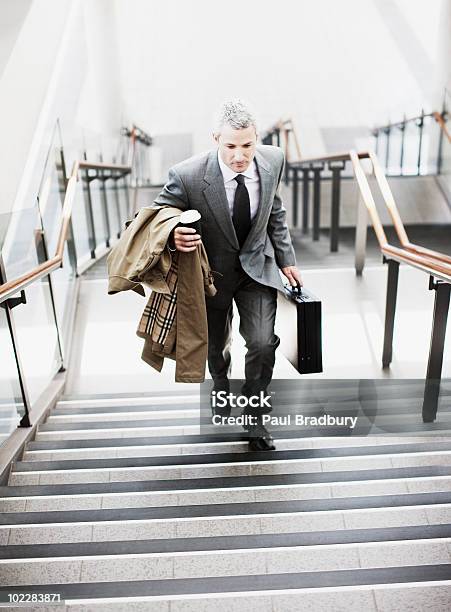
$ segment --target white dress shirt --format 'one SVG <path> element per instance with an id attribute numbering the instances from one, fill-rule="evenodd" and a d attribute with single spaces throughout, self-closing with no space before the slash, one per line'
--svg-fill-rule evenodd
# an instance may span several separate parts
<path id="1" fill-rule="evenodd" d="M 239 173 L 245 176 L 245 185 L 249 194 L 251 219 L 253 219 L 258 209 L 260 197 L 260 181 L 255 160 L 255 158 L 246 171 L 238 173 L 229 168 L 222 160 L 219 150 L 218 151 L 218 161 L 223 177 L 226 194 L 230 213 L 232 216 L 235 193 L 238 184 L 235 178 Z"/>

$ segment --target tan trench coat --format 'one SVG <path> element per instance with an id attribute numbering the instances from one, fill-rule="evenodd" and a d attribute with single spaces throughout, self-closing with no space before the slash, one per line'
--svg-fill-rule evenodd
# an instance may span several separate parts
<path id="1" fill-rule="evenodd" d="M 165 356 L 176 360 L 175 382 L 204 382 L 208 346 L 208 334 L 205 295 L 215 295 L 216 291 L 204 246 L 200 244 L 194 252 L 178 254 L 177 302 L 175 324 L 164 347 L 156 344 L 152 339 L 151 335 L 140 332 L 142 316 L 137 334 L 145 340 L 141 358 L 160 372 Z M 155 292 L 167 294 L 171 292 L 165 280 L 171 267 L 172 259 L 167 243 L 170 234 L 179 221 L 181 210 L 173 207 L 160 206 L 142 207 L 135 219 L 131 222 L 107 257 L 107 263 L 109 279 L 108 293 L 112 294 L 127 290 L 133 290 L 145 296 L 143 283 Z"/>

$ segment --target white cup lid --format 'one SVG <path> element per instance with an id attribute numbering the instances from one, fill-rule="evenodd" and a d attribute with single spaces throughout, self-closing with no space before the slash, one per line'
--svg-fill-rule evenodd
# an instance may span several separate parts
<path id="1" fill-rule="evenodd" d="M 198 210 L 191 209 L 183 212 L 180 216 L 180 223 L 186 224 L 193 223 L 200 220 L 201 219 L 201 215 Z"/>

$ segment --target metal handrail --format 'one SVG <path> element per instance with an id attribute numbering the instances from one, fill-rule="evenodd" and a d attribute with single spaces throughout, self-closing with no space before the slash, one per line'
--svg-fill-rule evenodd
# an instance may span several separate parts
<path id="1" fill-rule="evenodd" d="M 436 119 L 435 114 L 437 113 L 432 112 L 430 113 L 426 113 L 416 116 L 408 118 L 403 118 L 402 120 L 373 128 L 373 133 L 380 131 L 385 131 L 390 129 L 394 127 L 400 127 L 405 125 L 405 124 L 424 120 L 426 118 L 430 117 Z"/>
<path id="2" fill-rule="evenodd" d="M 40 278 L 44 277 L 54 270 L 62 267 L 64 252 L 64 245 L 67 239 L 69 225 L 72 214 L 72 210 L 79 170 L 82 169 L 107 170 L 116 171 L 121 175 L 129 174 L 131 170 L 130 166 L 84 161 L 74 161 L 71 174 L 68 180 L 63 203 L 61 224 L 54 256 L 19 277 L 0 285 L 0 304 L 33 283 Z"/>
<path id="3" fill-rule="evenodd" d="M 398 261 L 406 263 L 418 268 L 431 275 L 451 283 L 451 258 L 441 253 L 413 245 L 409 241 L 390 190 L 391 201 L 389 205 L 383 192 L 385 202 L 394 222 L 398 235 L 405 235 L 405 241 L 402 247 L 397 247 L 389 243 L 385 234 L 367 178 L 359 160 L 366 157 L 371 160 L 374 168 L 381 180 L 381 170 L 374 152 L 358 153 L 351 150 L 349 155 L 364 203 L 369 215 L 382 253 Z"/>

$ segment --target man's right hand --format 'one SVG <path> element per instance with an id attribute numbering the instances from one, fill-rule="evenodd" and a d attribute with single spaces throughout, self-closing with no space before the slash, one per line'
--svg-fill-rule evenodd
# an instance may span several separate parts
<path id="1" fill-rule="evenodd" d="M 194 251 L 201 242 L 201 238 L 194 228 L 186 227 L 177 227 L 174 231 L 173 235 L 175 247 L 178 251 L 187 252 Z"/>

